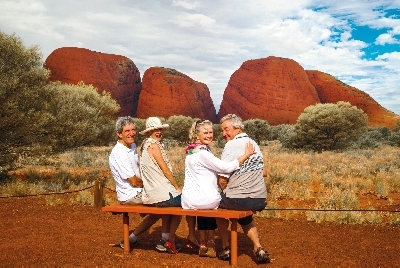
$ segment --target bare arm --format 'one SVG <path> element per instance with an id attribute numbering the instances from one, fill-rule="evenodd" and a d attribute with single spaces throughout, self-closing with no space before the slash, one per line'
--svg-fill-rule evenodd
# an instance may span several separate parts
<path id="1" fill-rule="evenodd" d="M 161 169 L 164 175 L 171 183 L 176 189 L 180 191 L 181 190 L 179 186 L 176 182 L 174 178 L 172 173 L 168 167 L 162 156 L 161 151 L 158 145 L 153 143 L 147 149 L 149 154 L 154 158 Z"/>
<path id="2" fill-rule="evenodd" d="M 220 189 L 223 190 L 225 189 L 229 181 L 229 178 L 221 176 L 219 176 L 218 179 L 218 184 Z"/>

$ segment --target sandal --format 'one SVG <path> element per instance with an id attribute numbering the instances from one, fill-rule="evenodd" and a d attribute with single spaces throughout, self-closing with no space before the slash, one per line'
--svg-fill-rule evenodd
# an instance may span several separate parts
<path id="1" fill-rule="evenodd" d="M 208 240 L 207 245 L 206 243 L 207 248 L 207 252 L 206 255 L 211 258 L 215 258 L 216 256 L 215 246 L 215 242 L 212 240 Z"/>
<path id="2" fill-rule="evenodd" d="M 208 249 L 204 243 L 201 243 L 199 249 L 199 256 L 201 257 L 205 257 L 209 256 L 207 254 Z"/>
<path id="3" fill-rule="evenodd" d="M 226 247 L 220 252 L 219 251 L 218 258 L 218 259 L 223 260 L 229 260 L 230 258 L 230 247 L 228 246 Z"/>
<path id="4" fill-rule="evenodd" d="M 168 253 L 173 254 L 177 254 L 178 252 L 178 251 L 174 245 L 168 240 L 164 243 L 164 246 L 168 252 Z"/>
<path id="5" fill-rule="evenodd" d="M 258 263 L 270 263 L 270 260 L 268 252 L 263 249 L 262 247 L 258 247 L 256 251 L 255 250 L 255 255 Z"/>

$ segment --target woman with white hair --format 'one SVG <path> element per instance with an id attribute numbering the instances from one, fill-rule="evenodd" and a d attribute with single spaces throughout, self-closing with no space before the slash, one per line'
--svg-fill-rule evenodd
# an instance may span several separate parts
<path id="1" fill-rule="evenodd" d="M 240 165 L 255 152 L 252 144 L 246 144 L 244 154 L 231 162 L 225 162 L 216 157 L 212 154 L 209 146 L 213 140 L 213 133 L 212 122 L 208 120 L 197 120 L 192 126 L 189 132 L 190 143 L 186 149 L 185 170 L 185 177 L 184 186 L 182 192 L 182 208 L 187 209 L 214 209 L 218 208 L 221 198 L 218 187 L 217 173 L 230 173 L 239 168 Z M 203 217 L 197 217 L 197 224 L 200 238 L 199 257 L 216 257 L 214 238 L 214 234 L 217 227 L 215 218 Z M 194 236 L 195 222 L 195 217 L 190 217 L 186 217 L 188 223 L 189 233 L 188 241 L 186 247 L 196 248 L 196 244 Z"/>
<path id="2" fill-rule="evenodd" d="M 143 187 L 142 200 L 144 205 L 160 207 L 181 206 L 181 190 L 174 178 L 172 170 L 172 166 L 161 142 L 164 129 L 170 126 L 167 124 L 162 124 L 160 119 L 156 117 L 149 117 L 146 121 L 146 129 L 139 133 L 147 135 L 147 137 L 142 143 L 140 150 L 141 157 L 140 160 L 140 170 L 143 183 Z M 163 244 L 156 247 L 161 251 L 161 247 L 164 246 L 169 253 L 174 254 L 178 253 L 175 243 L 175 233 L 181 221 L 181 216 L 171 215 L 162 215 L 163 229 L 166 228 L 169 230 L 163 230 Z"/>

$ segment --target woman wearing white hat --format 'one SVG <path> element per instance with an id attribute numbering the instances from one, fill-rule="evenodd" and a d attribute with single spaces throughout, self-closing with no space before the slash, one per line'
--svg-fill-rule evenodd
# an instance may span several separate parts
<path id="1" fill-rule="evenodd" d="M 140 149 L 141 156 L 140 161 L 140 170 L 143 183 L 142 201 L 144 205 L 148 205 L 160 207 L 177 206 L 181 206 L 181 189 L 175 181 L 172 170 L 172 166 L 161 142 L 164 129 L 169 127 L 168 123 L 163 125 L 158 117 L 149 117 L 146 121 L 146 129 L 140 132 L 140 134 L 144 134 L 148 136 L 143 142 Z M 169 235 L 163 231 L 164 241 L 164 246 L 170 254 L 174 254 L 178 253 L 175 244 L 175 233 L 181 221 L 181 216 L 170 215 L 166 215 L 162 217 L 163 225 L 169 226 Z"/>

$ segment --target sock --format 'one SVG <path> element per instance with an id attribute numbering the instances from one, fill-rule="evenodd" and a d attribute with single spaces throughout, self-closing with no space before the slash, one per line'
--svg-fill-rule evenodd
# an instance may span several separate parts
<path id="1" fill-rule="evenodd" d="M 169 240 L 170 233 L 162 233 L 162 240 L 165 241 Z"/>
<path id="2" fill-rule="evenodd" d="M 132 232 L 129 237 L 130 242 L 134 242 L 137 241 L 137 238 Z"/>

